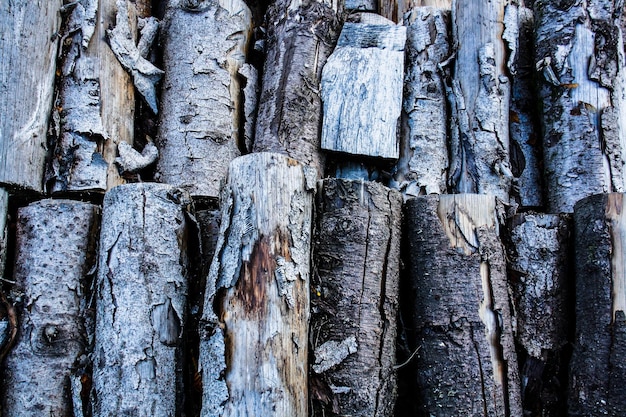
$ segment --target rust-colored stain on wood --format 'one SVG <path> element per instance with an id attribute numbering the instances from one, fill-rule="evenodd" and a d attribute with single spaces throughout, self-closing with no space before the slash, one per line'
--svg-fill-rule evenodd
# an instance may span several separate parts
<path id="1" fill-rule="evenodd" d="M 242 301 L 244 311 L 249 315 L 262 315 L 266 308 L 266 303 L 267 299 L 266 294 L 268 283 L 272 280 L 276 266 L 275 260 L 271 253 L 269 239 L 265 236 L 261 236 L 255 245 L 249 261 L 244 262 L 240 277 L 235 288 L 234 299 Z"/>

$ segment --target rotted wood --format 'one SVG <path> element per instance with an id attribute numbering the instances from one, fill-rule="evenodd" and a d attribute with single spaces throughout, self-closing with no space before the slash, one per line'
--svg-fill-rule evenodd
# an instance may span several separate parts
<path id="1" fill-rule="evenodd" d="M 230 161 L 240 155 L 239 140 L 243 141 L 243 126 L 239 126 L 243 116 L 244 108 L 241 77 L 238 72 L 245 62 L 252 22 L 250 10 L 242 0 L 170 0 L 167 4 L 164 27 L 162 33 L 165 74 L 161 96 L 162 106 L 159 121 L 160 126 L 157 141 L 160 152 L 156 175 L 159 181 L 183 188 L 195 197 L 219 197 L 220 183 L 225 177 Z"/>
<path id="2" fill-rule="evenodd" d="M 190 200 L 186 192 L 168 185 L 138 183 L 118 186 L 106 193 L 104 200 L 96 290 L 96 328 L 93 358 L 94 416 L 130 415 L 141 416 L 174 416 L 180 414 L 182 388 L 180 383 L 182 330 L 185 325 L 188 262 L 186 245 L 188 229 L 187 211 Z"/>
<path id="3" fill-rule="evenodd" d="M 448 117 L 444 73 L 441 64 L 448 59 L 451 53 L 448 33 L 450 11 L 429 7 L 417 7 L 405 14 L 404 22 L 407 27 L 406 58 L 400 151 L 400 158 L 395 169 L 393 187 L 400 189 L 405 197 L 445 193 L 448 167 L 448 136 L 447 131 Z"/>
<path id="4" fill-rule="evenodd" d="M 453 78 L 448 90 L 448 96 L 451 109 L 451 157 L 448 181 L 455 193 L 469 193 L 492 194 L 508 202 L 511 183 L 513 177 L 509 159 L 509 114 L 510 84 L 506 59 L 508 47 L 516 42 L 517 20 L 513 18 L 515 6 L 508 0 L 484 0 L 473 2 L 454 0 L 452 4 L 452 19 L 453 41 L 458 45 L 454 62 Z"/>
<path id="5" fill-rule="evenodd" d="M 306 416 L 308 412 L 307 383 L 310 254 L 313 195 L 316 175 L 298 162 L 281 154 L 269 153 L 254 153 L 235 159 L 231 164 L 222 197 L 221 227 L 215 254 L 208 278 L 200 335 L 200 364 L 204 391 L 202 416 L 238 416 L 245 415 Z"/>
<path id="6" fill-rule="evenodd" d="M 321 91 L 324 113 L 321 145 L 323 149 L 353 154 L 392 159 L 397 159 L 399 155 L 399 146 L 397 138 L 397 128 L 402 106 L 402 91 L 404 67 L 404 48 L 407 29 L 379 16 L 376 20 L 372 20 L 374 16 L 364 13 L 355 17 L 362 21 L 358 23 L 346 22 L 343 27 L 336 48 L 326 63 L 322 72 Z"/>
<path id="7" fill-rule="evenodd" d="M 513 326 L 506 277 L 505 257 L 498 231 L 503 208 L 494 196 L 462 194 L 458 195 L 424 196 L 408 200 L 405 205 L 408 275 L 407 297 L 412 307 L 404 320 L 408 338 L 415 352 L 417 389 L 413 397 L 423 415 L 442 416 L 522 416 L 518 365 L 513 336 Z"/>
<path id="8" fill-rule="evenodd" d="M 10 188 L 24 188 L 41 192 L 43 188 L 49 115 L 53 106 L 54 84 L 57 52 L 61 19 L 60 12 L 62 5 L 62 0 L 45 1 L 41 4 L 27 0 L 3 1 L 0 6 L 0 55 L 1 93 L 0 112 L 0 183 Z"/>
<path id="9" fill-rule="evenodd" d="M 516 317 L 516 340 L 524 355 L 520 357 L 523 405 L 527 415 L 561 416 L 566 408 L 566 388 L 563 383 L 567 374 L 567 356 L 564 348 L 571 342 L 573 334 L 574 286 L 572 262 L 570 251 L 572 231 L 571 216 L 552 214 L 528 214 L 516 214 L 508 224 L 507 232 L 508 236 L 507 249 L 509 264 L 509 282 L 513 295 Z"/>
<path id="10" fill-rule="evenodd" d="M 314 273 L 311 284 L 311 307 L 310 344 L 314 350 L 312 358 L 310 392 L 313 416 L 393 416 L 396 394 L 395 348 L 397 328 L 401 211 L 402 201 L 401 194 L 378 183 L 337 179 L 327 179 L 320 182 L 316 207 L 317 223 L 314 240 Z"/>
<path id="11" fill-rule="evenodd" d="M 626 233 L 626 220 L 623 194 L 612 193 L 587 197 L 574 205 L 576 289 L 576 334 L 570 368 L 570 378 L 568 403 L 570 416 L 597 416 L 601 415 L 620 416 L 626 413 L 626 275 L 625 263 Z"/>
<path id="12" fill-rule="evenodd" d="M 589 2 L 576 1 L 560 2 L 536 1 L 534 5 L 537 20 L 535 57 L 539 94 L 542 105 L 543 147 L 547 194 L 547 207 L 550 212 L 571 212 L 578 200 L 592 194 L 624 191 L 624 146 L 623 142 L 624 108 L 624 56 L 619 19 L 621 8 L 611 0 Z"/>
<path id="13" fill-rule="evenodd" d="M 321 177 L 324 172 L 324 157 L 320 149 L 322 104 L 319 92 L 322 70 L 336 43 L 341 25 L 338 15 L 337 7 L 332 8 L 323 2 L 294 0 L 276 0 L 269 8 L 266 16 L 267 26 L 266 55 L 253 150 L 257 152 L 277 152 L 285 154 L 316 169 Z"/>
<path id="14" fill-rule="evenodd" d="M 54 415 L 59 416 L 82 415 L 82 410 L 73 409 L 69 380 L 73 375 L 84 372 L 87 362 L 86 353 L 94 330 L 87 327 L 86 314 L 91 284 L 89 276 L 96 259 L 96 239 L 99 221 L 97 207 L 91 204 L 66 200 L 43 200 L 18 210 L 16 255 L 12 293 L 14 300 L 21 300 L 18 307 L 19 327 L 16 343 L 5 359 L 2 371 L 2 411 L 8 416 Z"/>

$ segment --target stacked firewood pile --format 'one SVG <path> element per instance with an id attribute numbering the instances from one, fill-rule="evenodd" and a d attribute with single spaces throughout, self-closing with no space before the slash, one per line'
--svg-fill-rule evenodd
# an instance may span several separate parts
<path id="1" fill-rule="evenodd" d="M 626 173 L 626 86 L 621 3 L 607 0 L 445 0 L 320 2 L 313 0 L 275 0 L 270 4 L 240 0 L 51 0 L 44 2 L 16 0 L 0 4 L 0 281 L 0 415 L 111 416 L 561 416 L 626 415 L 626 218 L 622 220 Z"/>

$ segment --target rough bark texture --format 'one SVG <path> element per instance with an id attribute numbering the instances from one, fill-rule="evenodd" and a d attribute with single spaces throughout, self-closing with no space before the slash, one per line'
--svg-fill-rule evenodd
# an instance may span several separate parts
<path id="1" fill-rule="evenodd" d="M 565 409 L 566 398 L 564 388 L 567 371 L 566 357 L 564 348 L 570 341 L 572 327 L 574 283 L 570 257 L 570 235 L 572 231 L 570 217 L 556 214 L 520 214 L 513 217 L 508 225 L 508 236 L 509 281 L 513 294 L 516 316 L 516 340 L 524 355 L 520 357 L 523 402 L 525 414 L 536 416 L 562 416 Z"/>
<path id="2" fill-rule="evenodd" d="M 208 0 L 197 1 L 187 0 L 169 0 L 162 33 L 165 73 L 161 101 L 160 126 L 157 143 L 161 154 L 157 169 L 157 177 L 160 181 L 188 190 L 193 197 L 219 197 L 220 183 L 226 175 L 229 162 L 240 154 L 239 140 L 244 138 L 239 123 L 244 111 L 241 77 L 238 73 L 245 61 L 251 27 L 251 13 L 245 3 L 239 0 L 228 1 Z"/>
<path id="3" fill-rule="evenodd" d="M 89 272 L 95 265 L 96 236 L 98 223 L 96 206 L 86 203 L 63 200 L 44 200 L 20 209 L 18 213 L 16 255 L 13 293 L 23 301 L 19 310 L 19 331 L 16 345 L 6 358 L 3 370 L 2 387 L 2 410 L 6 416 L 72 416 L 74 411 L 77 416 L 82 410 L 73 410 L 69 382 L 71 375 L 86 365 L 87 359 L 85 355 L 92 329 L 85 328 L 84 314 L 88 304 L 86 293 L 91 286 L 88 277 Z"/>
<path id="4" fill-rule="evenodd" d="M 448 182 L 456 193 L 493 194 L 507 202 L 512 178 L 509 159 L 509 118 L 510 82 L 507 75 L 506 60 L 506 45 L 516 42 L 515 34 L 517 21 L 510 18 L 513 6 L 509 5 L 509 0 L 482 0 L 477 2 L 454 1 L 452 7 L 452 26 L 454 42 L 458 46 L 454 65 L 453 78 L 448 93 L 451 109 L 451 163 Z"/>
<path id="5" fill-rule="evenodd" d="M 450 48 L 448 36 L 449 11 L 428 7 L 416 7 L 405 15 L 404 21 L 407 26 L 406 65 L 402 118 L 402 128 L 399 160 L 394 174 L 393 187 L 401 190 L 406 197 L 446 192 L 446 184 L 448 163 L 447 106 L 441 63 L 450 57 Z"/>
<path id="6" fill-rule="evenodd" d="M 201 331 L 200 362 L 203 378 L 203 416 L 307 416 L 307 382 L 310 250 L 314 173 L 305 171 L 300 163 L 281 154 L 255 153 L 235 159 L 229 168 L 228 181 L 222 195 L 222 214 L 220 235 L 207 283 Z"/>
<path id="7" fill-rule="evenodd" d="M 392 416 L 396 397 L 395 351 L 400 249 L 401 194 L 378 183 L 335 179 L 327 179 L 320 183 L 317 205 L 317 223 L 314 241 L 314 274 L 311 285 L 311 310 L 310 341 L 313 351 L 310 393 L 314 416 Z"/>
<path id="8" fill-rule="evenodd" d="M 39 3 L 27 0 L 3 1 L 0 7 L 0 94 L 3 98 L 0 103 L 0 183 L 8 186 L 42 191 L 46 152 L 46 139 L 49 117 L 53 102 L 55 69 L 60 21 L 61 0 L 52 0 Z"/>
<path id="9" fill-rule="evenodd" d="M 513 337 L 504 252 L 498 234 L 498 214 L 503 209 L 493 196 L 475 195 L 433 195 L 409 200 L 406 204 L 408 285 L 412 308 L 405 323 L 414 349 L 419 348 L 416 358 L 418 391 L 413 394 L 423 415 L 442 416 L 522 416 L 518 368 Z"/>
<path id="10" fill-rule="evenodd" d="M 324 112 L 321 145 L 323 149 L 361 155 L 385 158 L 399 158 L 399 147 L 397 137 L 397 127 L 402 105 L 402 87 L 404 67 L 404 48 L 406 37 L 406 28 L 380 18 L 377 23 L 345 23 L 335 50 L 328 60 L 322 72 L 321 90 Z"/>
<path id="11" fill-rule="evenodd" d="M 379 14 L 392 21 L 398 23 L 402 22 L 404 14 L 417 7 L 427 6 L 428 7 L 434 7 L 440 9 L 450 10 L 452 0 L 378 0 L 378 6 Z"/>
<path id="12" fill-rule="evenodd" d="M 320 177 L 324 173 L 324 158 L 320 150 L 320 132 L 322 113 L 322 105 L 319 92 L 322 69 L 334 47 L 339 34 L 340 24 L 336 11 L 321 2 L 314 1 L 302 2 L 298 0 L 277 0 L 270 7 L 267 13 L 267 53 L 260 97 L 254 148 L 255 152 L 266 151 L 283 153 L 316 169 Z"/>
<path id="13" fill-rule="evenodd" d="M 185 214 L 190 199 L 185 192 L 168 185 L 139 183 L 119 186 L 106 193 L 104 201 L 97 282 L 96 313 L 96 337 L 93 358 L 94 416 L 178 416 L 181 412 L 178 396 L 182 391 L 179 380 L 181 365 L 179 358 L 181 335 L 185 322 L 187 287 L 187 263 L 186 246 L 188 228 Z"/>
<path id="14" fill-rule="evenodd" d="M 0 278 L 4 277 L 5 266 L 8 246 L 7 235 L 7 221 L 9 202 L 9 195 L 5 189 L 0 188 Z M 1 352 L 1 346 L 0 349 Z"/>
<path id="15" fill-rule="evenodd" d="M 624 55 L 620 28 L 617 19 L 621 10 L 612 0 L 553 2 L 537 0 L 534 5 L 537 19 L 536 40 L 536 69 L 538 73 L 539 92 L 543 107 L 543 146 L 547 193 L 547 207 L 549 212 L 571 212 L 576 202 L 585 196 L 613 191 L 624 192 L 624 180 L 623 133 L 620 127 L 623 123 L 624 73 L 623 69 Z"/>
<path id="16" fill-rule="evenodd" d="M 602 415 L 621 416 L 626 414 L 626 367 L 624 361 L 626 350 L 626 280 L 624 256 L 626 225 L 623 194 L 605 194 L 588 197 L 577 203 L 574 208 L 576 275 L 576 334 L 572 359 L 570 365 L 569 416 L 598 416 Z"/>

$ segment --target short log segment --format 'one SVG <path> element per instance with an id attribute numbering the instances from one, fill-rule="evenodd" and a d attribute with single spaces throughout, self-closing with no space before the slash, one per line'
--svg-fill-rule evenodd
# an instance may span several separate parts
<path id="1" fill-rule="evenodd" d="M 204 390 L 202 416 L 240 416 L 245 415 L 306 416 L 308 412 L 307 384 L 310 252 L 314 173 L 308 179 L 301 164 L 281 154 L 255 153 L 235 159 L 229 168 L 228 181 L 223 193 L 221 228 L 215 255 L 208 278 L 201 329 L 200 363 Z"/>
<path id="2" fill-rule="evenodd" d="M 446 186 L 448 162 L 448 138 L 447 131 L 448 117 L 444 76 L 440 64 L 449 58 L 450 50 L 448 31 L 450 12 L 430 7 L 416 7 L 405 15 L 404 20 L 407 30 L 406 57 L 406 69 L 404 81 L 404 93 L 402 113 L 402 126 L 400 156 L 394 177 L 394 187 L 400 189 L 406 197 L 428 194 L 446 193 Z"/>
<path id="3" fill-rule="evenodd" d="M 513 33 L 518 21 L 510 18 L 509 9 L 516 7 L 509 4 L 509 0 L 481 0 L 477 2 L 454 0 L 452 6 L 452 26 L 454 43 L 458 46 L 454 63 L 453 78 L 448 94 L 451 110 L 451 164 L 449 172 L 449 183 L 455 193 L 468 193 L 491 194 L 508 201 L 512 175 L 509 159 L 509 115 L 510 81 L 507 75 L 506 47 L 516 41 Z"/>
<path id="4" fill-rule="evenodd" d="M 433 195 L 411 199 L 406 204 L 409 294 L 413 308 L 409 315 L 407 329 L 415 329 L 409 335 L 416 350 L 417 388 L 414 397 L 424 415 L 443 416 L 522 416 L 518 367 L 513 337 L 504 252 L 498 234 L 499 222 L 498 217 L 503 208 L 492 195 Z"/>
<path id="5" fill-rule="evenodd" d="M 320 182 L 317 203 L 317 223 L 314 241 L 314 274 L 311 285 L 311 310 L 310 343 L 314 351 L 311 378 L 310 395 L 314 416 L 337 415 L 389 417 L 393 415 L 396 396 L 395 344 L 396 340 L 396 318 L 398 311 L 398 293 L 401 213 L 402 199 L 400 193 L 377 183 L 336 179 L 327 179 Z"/>
<path id="6" fill-rule="evenodd" d="M 626 216 L 624 210 L 624 195 L 615 193 L 588 197 L 575 204 L 574 211 L 576 270 L 576 334 L 572 359 L 570 365 L 569 416 L 594 416 L 601 415 L 620 416 L 626 414 L 626 274 L 625 270 L 626 226 Z"/>
<path id="7" fill-rule="evenodd" d="M 98 210 L 96 206 L 86 203 L 63 200 L 43 200 L 18 210 L 16 255 L 13 293 L 23 299 L 19 314 L 19 329 L 16 344 L 7 356 L 2 371 L 2 410 L 5 416 L 71 416 L 73 407 L 70 395 L 70 377 L 73 371 L 86 365 L 86 352 L 93 329 L 86 329 L 84 317 L 88 297 L 86 293 L 91 287 L 88 277 L 89 272 L 95 265 L 95 256 L 98 221 Z M 82 410 L 75 410 L 76 415 L 82 415 Z"/>
<path id="8" fill-rule="evenodd" d="M 536 15 L 536 69 L 538 73 L 539 93 L 543 108 L 543 146 L 547 193 L 547 207 L 550 212 L 572 212 L 575 202 L 589 195 L 614 191 L 624 192 L 624 146 L 623 142 L 624 108 L 624 55 L 619 22 L 614 19 L 621 14 L 621 9 L 611 0 L 588 2 L 560 2 L 538 1 L 534 4 Z"/>
<path id="9" fill-rule="evenodd" d="M 48 122 L 53 103 L 55 72 L 62 0 L 52 0 L 39 3 L 28 0 L 9 1 L 3 1 L 0 6 L 0 71 L 1 76 L 0 89 L 3 98 L 0 103 L 0 182 L 6 186 L 42 191 L 45 166 Z"/>
<path id="10" fill-rule="evenodd" d="M 404 67 L 404 49 L 406 38 L 406 28 L 380 17 L 373 23 L 345 23 L 335 50 L 328 60 L 322 72 L 321 92 L 324 109 L 322 136 L 322 149 L 375 157 L 395 159 L 399 158 L 399 146 L 397 138 L 397 127 L 402 105 L 402 91 Z M 363 19 L 367 19 L 369 15 L 363 14 Z"/>
<path id="11" fill-rule="evenodd" d="M 573 332 L 573 294 L 574 288 L 573 271 L 570 253 L 571 217 L 563 215 L 549 214 L 518 214 L 509 221 L 507 247 L 509 263 L 509 283 L 512 290 L 516 315 L 516 341 L 525 354 L 520 357 L 523 404 L 527 415 L 560 416 L 565 408 L 566 398 L 566 390 L 562 383 L 566 380 L 567 370 L 563 348 L 570 342 Z"/>
<path id="12" fill-rule="evenodd" d="M 315 1 L 303 2 L 299 0 L 276 0 L 269 8 L 266 17 L 268 30 L 266 43 L 267 49 L 253 151 L 258 152 L 276 152 L 283 153 L 316 169 L 321 177 L 324 172 L 324 158 L 320 150 L 322 107 L 319 90 L 322 70 L 336 43 L 340 28 L 340 22 L 336 11 L 322 2 Z"/>
<path id="13" fill-rule="evenodd" d="M 251 12 L 242 0 L 225 1 L 211 0 L 168 0 L 164 25 L 162 33 L 165 75 L 163 84 L 157 143 L 160 153 L 156 176 L 160 181 L 185 189 L 194 197 L 219 197 L 220 183 L 225 177 L 230 161 L 240 155 L 239 140 L 243 140 L 243 127 L 240 123 L 244 109 L 241 77 L 238 72 L 245 61 L 251 27 Z"/>
<path id="14" fill-rule="evenodd" d="M 183 391 L 179 381 L 181 365 L 179 360 L 181 335 L 185 320 L 187 281 L 186 233 L 188 228 L 185 213 L 190 200 L 185 192 L 167 185 L 138 183 L 119 186 L 106 193 L 104 201 L 97 282 L 96 313 L 96 333 L 93 364 L 94 416 L 132 415 L 137 416 L 174 416 L 180 414 L 180 402 L 177 396 Z"/>

